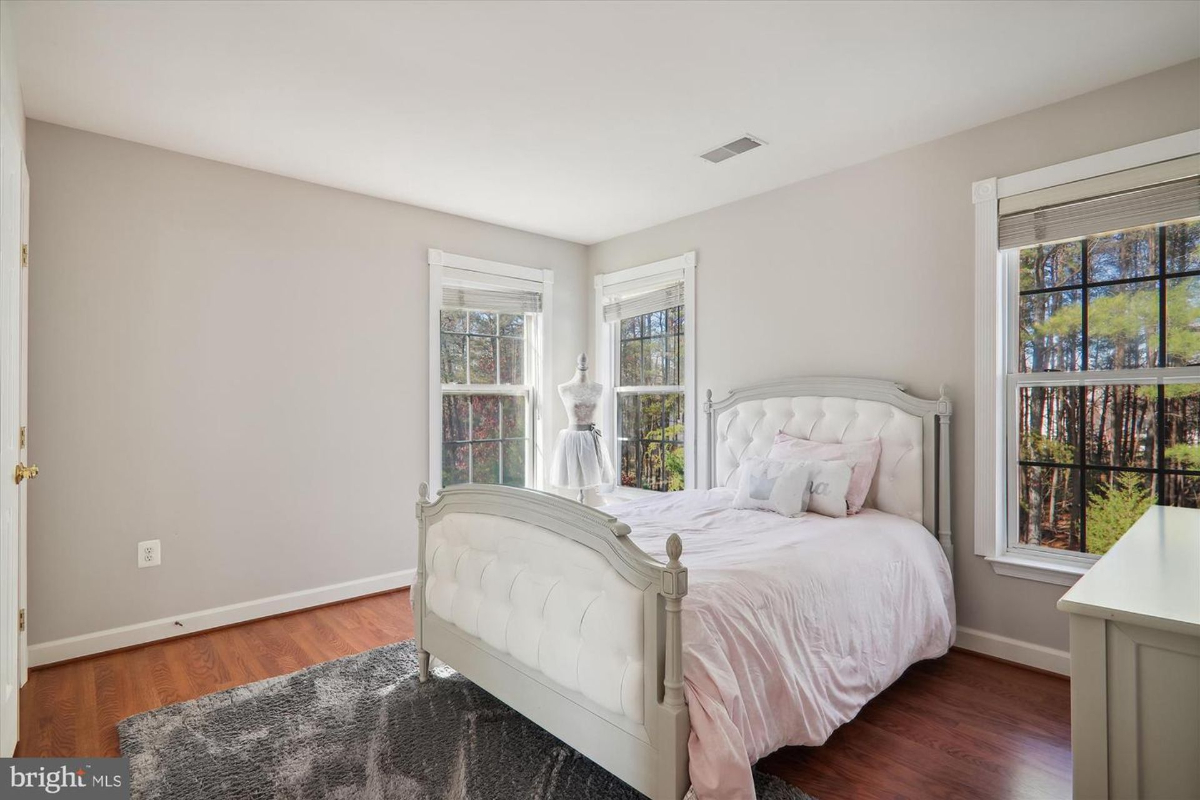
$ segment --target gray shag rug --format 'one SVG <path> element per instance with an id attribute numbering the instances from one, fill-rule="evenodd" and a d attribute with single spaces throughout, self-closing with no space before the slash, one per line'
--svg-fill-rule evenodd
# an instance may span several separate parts
<path id="1" fill-rule="evenodd" d="M 405 641 L 277 677 L 133 716 L 118 724 L 122 754 L 130 757 L 132 797 L 186 800 L 277 798 L 401 798 L 405 800 L 579 800 L 637 800 L 644 796 L 456 673 L 440 668 L 427 684 L 418 684 L 414 642 Z M 754 772 L 759 800 L 812 800 L 774 776 Z"/>

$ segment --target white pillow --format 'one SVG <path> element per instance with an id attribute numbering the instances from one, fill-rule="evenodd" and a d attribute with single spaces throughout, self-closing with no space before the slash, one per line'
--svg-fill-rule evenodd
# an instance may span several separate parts
<path id="1" fill-rule="evenodd" d="M 812 471 L 807 463 L 751 457 L 741 463 L 741 473 L 737 492 L 733 504 L 734 508 L 770 511 L 788 517 L 795 517 L 805 512 L 809 501 L 809 488 Z"/>
<path id="2" fill-rule="evenodd" d="M 808 510 L 820 514 L 831 517 L 846 517 L 848 512 L 848 503 L 847 498 L 853 473 L 852 466 L 847 461 L 799 461 L 790 463 L 802 464 L 810 469 L 810 480 Z"/>

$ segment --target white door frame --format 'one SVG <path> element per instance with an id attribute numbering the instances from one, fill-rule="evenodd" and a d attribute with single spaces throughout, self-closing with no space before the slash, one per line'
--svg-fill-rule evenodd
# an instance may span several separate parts
<path id="1" fill-rule="evenodd" d="M 20 454 L 18 443 L 20 419 L 20 343 L 21 309 L 20 303 L 21 269 L 21 144 L 11 120 L 0 116 L 0 758 L 12 755 L 19 735 L 18 602 L 19 563 L 18 544 L 19 491 L 13 477 Z"/>
<path id="2" fill-rule="evenodd" d="M 19 398 L 20 429 L 19 440 L 19 459 L 26 464 L 31 463 L 28 454 L 28 398 L 29 292 L 28 245 L 30 238 L 30 184 L 27 166 L 22 153 L 21 176 L 21 242 L 24 249 L 22 256 L 24 268 L 20 269 L 21 318 L 20 331 L 20 377 Z M 28 680 L 29 661 L 28 654 L 28 622 L 27 618 L 28 600 L 28 480 L 19 485 L 18 510 L 18 610 L 26 612 L 26 625 L 18 632 L 18 677 L 20 686 L 24 686 Z"/>

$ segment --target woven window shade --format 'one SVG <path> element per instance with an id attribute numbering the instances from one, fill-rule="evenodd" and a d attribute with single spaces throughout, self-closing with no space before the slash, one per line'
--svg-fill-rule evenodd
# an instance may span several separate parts
<path id="1" fill-rule="evenodd" d="M 1200 216 L 1200 156 L 1190 156 L 1001 199 L 1000 203 L 999 246 L 1004 249 L 1075 238 L 1114 230 L 1141 226 Z"/>
<path id="2" fill-rule="evenodd" d="M 665 309 L 683 305 L 684 301 L 684 289 L 682 281 L 664 287 L 641 293 L 608 301 L 603 306 L 604 322 L 613 322 Z"/>
<path id="3" fill-rule="evenodd" d="M 454 286 L 444 286 L 443 291 L 442 307 L 450 309 L 470 309 L 512 314 L 537 313 L 542 311 L 542 293 L 517 290 L 501 290 Z"/>

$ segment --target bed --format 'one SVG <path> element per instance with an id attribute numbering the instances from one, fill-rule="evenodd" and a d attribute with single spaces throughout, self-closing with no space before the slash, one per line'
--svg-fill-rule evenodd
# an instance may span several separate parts
<path id="1" fill-rule="evenodd" d="M 699 797 L 753 797 L 750 762 L 786 744 L 819 744 L 915 661 L 943 654 L 953 641 L 954 611 L 950 570 L 949 399 L 920 400 L 889 381 L 847 378 L 805 378 L 738 389 L 721 401 L 705 401 L 706 488 L 596 510 L 548 493 L 479 484 L 446 488 L 433 500 L 422 485 L 418 504 L 419 560 L 412 596 L 421 681 L 428 679 L 430 657 L 436 657 L 654 800 L 680 800 L 694 783 Z M 762 511 L 735 511 L 728 505 L 744 458 L 765 455 L 777 431 L 826 443 L 881 439 L 880 462 L 862 513 L 841 520 L 808 515 L 792 520 Z"/>

